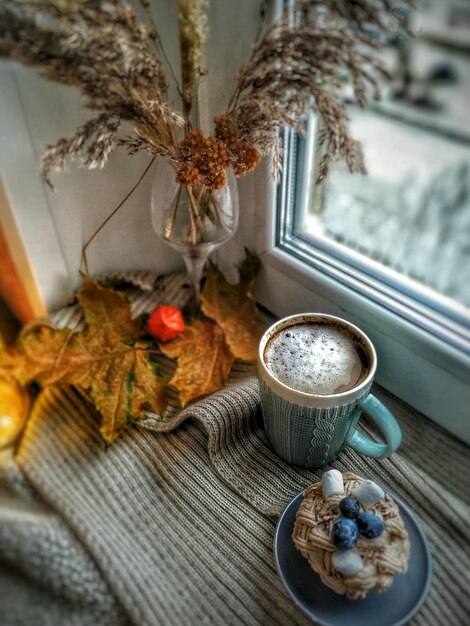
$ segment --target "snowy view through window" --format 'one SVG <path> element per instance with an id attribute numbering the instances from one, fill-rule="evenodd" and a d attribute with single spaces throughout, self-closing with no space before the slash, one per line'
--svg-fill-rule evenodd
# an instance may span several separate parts
<path id="1" fill-rule="evenodd" d="M 390 19 L 391 43 L 384 55 L 385 62 L 395 75 L 394 80 L 383 86 L 383 99 L 361 111 L 351 103 L 350 110 L 352 135 L 362 142 L 369 176 L 350 175 L 343 163 L 336 165 L 324 184 L 316 186 L 310 195 L 308 215 L 301 227 L 303 234 L 310 233 L 332 239 L 454 300 L 457 307 L 470 306 L 470 2 L 424 0 L 411 7 L 405 3 L 396 5 Z M 401 32 L 393 21 L 397 15 L 401 17 Z"/>

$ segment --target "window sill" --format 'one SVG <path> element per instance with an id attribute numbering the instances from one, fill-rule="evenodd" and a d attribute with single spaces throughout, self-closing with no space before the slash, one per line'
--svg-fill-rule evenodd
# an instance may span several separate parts
<path id="1" fill-rule="evenodd" d="M 470 403 L 470 359 L 466 354 L 374 302 L 369 301 L 277 248 L 273 246 L 260 254 L 263 264 L 256 294 L 259 303 L 278 317 L 283 317 L 298 312 L 323 312 L 343 317 L 362 328 L 374 343 L 378 356 L 377 383 L 414 408 L 445 428 L 461 440 L 470 443 L 470 426 L 468 414 Z"/>

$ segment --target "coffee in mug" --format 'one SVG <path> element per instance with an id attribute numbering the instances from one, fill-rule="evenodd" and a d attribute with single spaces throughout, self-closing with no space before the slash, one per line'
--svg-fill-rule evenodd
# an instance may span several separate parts
<path id="1" fill-rule="evenodd" d="M 377 362 L 376 352 L 370 340 L 359 328 L 338 317 L 314 313 L 291 316 L 275 323 L 266 331 L 260 342 L 258 365 L 262 409 L 266 432 L 273 447 L 280 456 L 289 462 L 311 468 L 320 467 L 333 460 L 346 445 L 363 454 L 379 458 L 392 454 L 401 444 L 401 431 L 394 417 L 382 403 L 370 393 Z M 358 432 L 357 426 L 361 413 L 365 413 L 375 422 L 385 439 L 385 443 L 374 442 Z"/>
<path id="2" fill-rule="evenodd" d="M 324 320 L 315 324 L 303 323 L 287 327 L 271 336 L 264 349 L 263 357 L 267 367 L 274 376 L 288 387 L 311 394 L 330 395 L 350 390 L 359 384 L 368 373 L 369 361 L 365 347 L 357 337 L 344 328 L 328 320 Z"/>

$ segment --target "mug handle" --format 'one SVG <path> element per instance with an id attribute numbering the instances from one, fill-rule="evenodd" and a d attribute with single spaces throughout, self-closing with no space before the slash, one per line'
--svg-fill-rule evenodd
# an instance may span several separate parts
<path id="1" fill-rule="evenodd" d="M 402 434 L 399 425 L 390 411 L 373 395 L 370 394 L 359 401 L 359 407 L 375 424 L 379 429 L 384 437 L 386 443 L 377 443 L 368 438 L 355 430 L 346 438 L 346 443 L 356 451 L 367 456 L 378 458 L 389 456 L 395 452 L 401 444 Z"/>

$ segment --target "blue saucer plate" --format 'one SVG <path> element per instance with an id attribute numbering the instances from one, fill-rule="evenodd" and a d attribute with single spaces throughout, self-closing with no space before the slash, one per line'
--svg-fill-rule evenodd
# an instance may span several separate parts
<path id="1" fill-rule="evenodd" d="M 405 574 L 396 576 L 390 589 L 382 593 L 371 590 L 364 600 L 351 600 L 337 594 L 322 583 L 320 578 L 296 548 L 291 537 L 294 526 L 296 514 L 303 498 L 302 491 L 287 505 L 278 522 L 275 534 L 274 551 L 277 571 L 288 593 L 298 607 L 314 621 L 323 626 L 401 626 L 407 624 L 419 610 L 430 590 L 432 574 L 432 559 L 427 539 L 419 521 L 413 512 L 397 497 L 391 494 L 398 506 L 410 539 L 410 557 L 408 570 Z"/>

